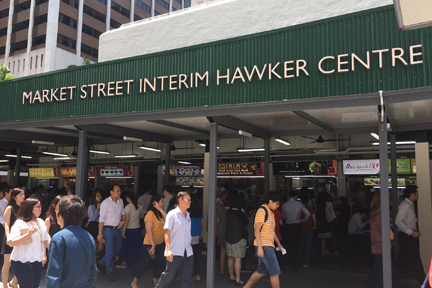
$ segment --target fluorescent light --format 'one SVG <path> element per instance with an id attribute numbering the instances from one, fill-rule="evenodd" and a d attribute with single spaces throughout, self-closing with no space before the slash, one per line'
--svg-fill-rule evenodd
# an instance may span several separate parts
<path id="1" fill-rule="evenodd" d="M 197 145 L 204 147 L 206 147 L 206 144 L 204 143 L 200 143 Z M 217 149 L 220 149 L 220 147 L 221 146 L 217 145 Z"/>
<path id="2" fill-rule="evenodd" d="M 110 153 L 111 152 L 107 151 L 93 150 L 89 150 L 90 153 L 101 154 L 109 155 Z"/>
<path id="3" fill-rule="evenodd" d="M 55 142 L 43 141 L 32 140 L 32 144 L 48 145 L 55 145 Z"/>
<path id="4" fill-rule="evenodd" d="M 140 149 L 152 151 L 157 152 L 161 152 L 161 149 L 154 148 L 143 146 L 139 146 Z"/>
<path id="5" fill-rule="evenodd" d="M 193 163 L 190 162 L 182 161 L 178 161 L 178 163 L 183 164 L 189 165 Z"/>
<path id="6" fill-rule="evenodd" d="M 4 156 L 13 158 L 17 158 L 17 155 L 9 154 L 5 154 Z M 28 159 L 32 159 L 32 157 L 30 156 L 21 156 L 21 158 Z"/>
<path id="7" fill-rule="evenodd" d="M 238 131 L 239 135 L 240 135 L 250 138 L 254 136 L 250 133 L 242 130 L 240 130 Z"/>
<path id="8" fill-rule="evenodd" d="M 121 179 L 132 178 L 134 177 L 128 176 L 118 176 L 120 177 L 112 176 L 108 176 L 110 177 L 106 177 L 104 178 L 117 179 Z"/>
<path id="9" fill-rule="evenodd" d="M 53 158 L 53 160 L 73 160 L 71 159 L 76 160 L 76 158 L 73 158 L 68 156 L 66 157 L 61 157 Z"/>
<path id="10" fill-rule="evenodd" d="M 379 135 L 375 133 L 371 133 L 369 134 L 377 140 L 379 140 Z"/>
<path id="11" fill-rule="evenodd" d="M 291 144 L 291 143 L 280 138 L 275 138 L 275 141 L 285 145 L 290 146 Z"/>
<path id="12" fill-rule="evenodd" d="M 42 154 L 56 156 L 66 157 L 68 156 L 67 154 L 57 153 L 53 152 L 43 151 Z"/>
<path id="13" fill-rule="evenodd" d="M 294 177 L 291 179 L 296 180 L 300 180 L 300 178 L 298 177 Z"/>
<path id="14" fill-rule="evenodd" d="M 416 144 L 416 141 L 398 141 L 394 143 L 397 145 L 409 145 Z M 373 142 L 372 145 L 377 146 L 379 145 L 379 142 Z M 387 142 L 387 145 L 390 145 L 390 142 Z"/>
<path id="15" fill-rule="evenodd" d="M 9 160 L 5 159 L 7 160 L 0 160 L 0 162 L 9 162 Z"/>
<path id="16" fill-rule="evenodd" d="M 263 148 L 238 148 L 237 151 L 240 152 L 256 152 L 265 151 L 265 149 Z"/>
<path id="17" fill-rule="evenodd" d="M 136 142 L 141 142 L 144 140 L 137 138 L 125 136 L 123 136 L 123 140 L 127 141 Z"/>
<path id="18" fill-rule="evenodd" d="M 134 158 L 138 156 L 135 154 L 129 154 L 127 155 L 115 155 L 114 158 Z"/>

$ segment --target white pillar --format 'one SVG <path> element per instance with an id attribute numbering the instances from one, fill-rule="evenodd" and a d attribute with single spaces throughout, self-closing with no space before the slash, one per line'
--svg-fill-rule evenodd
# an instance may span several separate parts
<path id="1" fill-rule="evenodd" d="M 130 22 L 134 22 L 136 20 L 134 20 L 135 4 L 135 0 L 131 0 L 131 7 L 130 12 L 131 10 L 130 14 L 131 12 L 130 17 Z"/>
<path id="2" fill-rule="evenodd" d="M 44 67 L 44 72 L 52 71 L 55 70 L 55 64 L 57 44 L 58 32 L 58 21 L 59 17 L 60 1 L 48 1 L 48 11 L 47 28 L 45 48 Z M 30 67 L 30 59 L 28 62 L 28 67 Z"/>
<path id="3" fill-rule="evenodd" d="M 182 0 L 181 5 L 182 9 L 186 8 L 184 6 L 184 1 L 186 0 Z"/>
<path id="4" fill-rule="evenodd" d="M 106 22 L 106 31 L 109 31 L 110 29 L 111 12 L 111 0 L 107 0 L 107 5 Z"/>
<path id="5" fill-rule="evenodd" d="M 12 29 L 12 25 L 14 10 L 14 0 L 10 0 L 9 14 L 8 19 L 7 36 L 6 40 L 5 57 L 4 62 L 6 66 L 9 65 L 7 64 L 10 52 L 11 39 Z M 9 68 L 10 71 L 11 69 L 11 67 L 7 67 Z"/>
<path id="6" fill-rule="evenodd" d="M 417 201 L 418 209 L 418 218 L 419 230 L 422 235 L 420 238 L 420 253 L 423 265 L 426 271 L 429 267 L 432 254 L 432 231 L 431 227 L 432 211 L 432 197 L 431 193 L 432 189 L 431 176 L 432 178 L 431 169 L 431 162 L 429 159 L 429 144 L 426 142 L 417 142 L 415 145 L 416 167 L 417 184 L 419 193 L 419 200 Z"/>
<path id="7" fill-rule="evenodd" d="M 151 9 L 151 17 L 154 17 L 155 15 L 155 0 L 152 0 Z"/>
<path id="8" fill-rule="evenodd" d="M 343 162 L 338 160 L 337 163 L 337 174 L 338 172 L 337 179 L 337 187 L 338 191 L 337 195 L 338 197 L 342 196 L 346 197 L 346 185 L 345 176 L 343 173 Z"/>
<path id="9" fill-rule="evenodd" d="M 172 1 L 174 0 L 170 0 L 169 5 L 169 12 L 172 12 L 172 8 L 173 2 Z"/>
<path id="10" fill-rule="evenodd" d="M 83 19 L 83 12 L 84 0 L 79 0 L 78 14 L 77 29 L 77 33 L 76 52 L 76 65 L 80 66 L 81 64 L 82 66 L 81 53 L 82 33 Z"/>

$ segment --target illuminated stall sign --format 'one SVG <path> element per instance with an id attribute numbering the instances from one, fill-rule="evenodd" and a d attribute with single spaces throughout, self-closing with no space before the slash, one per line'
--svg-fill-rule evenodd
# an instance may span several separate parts
<path id="1" fill-rule="evenodd" d="M 56 168 L 31 168 L 30 167 L 29 172 L 30 177 L 34 178 L 37 177 L 47 177 L 45 178 L 54 177 L 58 177 Z"/>
<path id="2" fill-rule="evenodd" d="M 337 175 L 337 161 L 307 161 L 303 162 L 273 162 L 273 171 L 274 175 Z"/>
<path id="3" fill-rule="evenodd" d="M 248 177 L 253 176 L 264 176 L 264 166 L 263 162 L 259 162 L 257 163 L 219 163 L 217 168 L 217 175 L 220 176 L 244 176 Z"/>
<path id="4" fill-rule="evenodd" d="M 133 170 L 133 166 L 100 166 L 96 167 L 96 174 L 97 176 L 106 177 L 120 177 L 118 178 L 125 177 L 133 177 L 134 175 Z"/>
<path id="5" fill-rule="evenodd" d="M 60 169 L 62 177 L 65 178 L 75 178 L 77 173 L 77 167 L 61 167 Z M 94 177 L 94 171 L 93 167 L 89 167 L 88 173 L 88 177 Z"/>

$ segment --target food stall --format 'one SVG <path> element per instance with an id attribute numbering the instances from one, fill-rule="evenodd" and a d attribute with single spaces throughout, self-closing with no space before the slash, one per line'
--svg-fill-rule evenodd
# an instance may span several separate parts
<path id="1" fill-rule="evenodd" d="M 30 180 L 29 183 L 29 187 L 30 189 L 35 186 L 43 185 L 47 188 L 58 188 L 59 186 L 59 180 L 57 168 L 30 168 L 29 171 Z"/>
<path id="2" fill-rule="evenodd" d="M 116 184 L 120 186 L 124 190 L 128 189 L 132 190 L 134 185 L 134 171 L 132 165 L 124 166 L 95 166 L 95 174 L 96 178 L 95 182 L 95 186 L 104 190 L 109 191 L 110 186 Z"/>
<path id="3" fill-rule="evenodd" d="M 77 169 L 77 167 L 61 167 L 60 169 L 60 173 L 63 179 L 63 187 L 67 187 L 66 188 L 70 185 L 75 183 L 76 179 Z M 89 167 L 88 174 L 88 188 L 90 188 L 90 189 L 94 188 L 95 176 L 93 167 Z"/>

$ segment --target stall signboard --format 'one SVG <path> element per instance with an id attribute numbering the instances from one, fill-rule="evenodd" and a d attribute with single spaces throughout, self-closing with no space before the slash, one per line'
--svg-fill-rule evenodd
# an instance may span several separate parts
<path id="1" fill-rule="evenodd" d="M 31 168 L 30 167 L 29 172 L 30 177 L 34 178 L 37 177 L 44 177 L 48 178 L 53 177 L 58 177 L 56 168 Z"/>
<path id="2" fill-rule="evenodd" d="M 200 176 L 201 177 L 191 177 L 185 176 L 183 177 L 176 177 L 176 185 L 183 186 L 192 186 L 190 185 L 197 186 L 203 186 L 204 184 L 204 177 Z"/>
<path id="3" fill-rule="evenodd" d="M 97 166 L 96 169 L 96 176 L 107 177 L 133 177 L 134 175 L 133 170 L 133 166 Z"/>
<path id="4" fill-rule="evenodd" d="M 380 184 L 380 178 L 376 177 L 376 178 L 371 177 L 373 178 L 364 178 L 364 185 L 367 186 L 379 186 Z M 404 187 L 406 186 L 406 182 L 405 178 L 397 178 L 397 186 L 400 187 Z M 392 184 L 391 178 L 389 178 L 389 186 L 393 185 Z"/>
<path id="5" fill-rule="evenodd" d="M 60 169 L 62 177 L 65 178 L 75 178 L 76 176 L 77 171 L 77 167 L 61 167 Z M 89 167 L 88 173 L 88 177 L 94 177 L 94 171 L 93 167 Z"/>
<path id="6" fill-rule="evenodd" d="M 343 171 L 344 175 L 375 175 L 379 174 L 380 170 L 379 163 L 379 159 L 362 159 L 360 160 L 343 160 Z M 411 168 L 412 164 L 411 159 L 404 158 L 402 159 L 396 159 L 397 175 L 408 175 L 414 173 Z M 389 174 L 391 174 L 391 160 L 389 160 Z"/>
<path id="7" fill-rule="evenodd" d="M 412 174 L 416 174 L 416 160 L 417 159 L 413 158 L 411 160 L 411 168 Z"/>
<path id="8" fill-rule="evenodd" d="M 218 163 L 217 171 L 217 175 L 220 176 L 244 176 L 248 177 L 253 176 L 263 176 L 264 174 L 264 163 L 262 162 L 248 163 L 240 163 L 236 162 L 238 163 Z"/>
<path id="9" fill-rule="evenodd" d="M 400 175 L 412 174 L 411 170 L 411 159 L 407 158 L 402 158 L 404 159 L 396 159 L 396 162 L 397 174 Z M 391 174 L 391 160 L 389 160 L 389 174 Z"/>
<path id="10" fill-rule="evenodd" d="M 273 171 L 274 175 L 337 175 L 337 165 L 336 161 L 306 161 L 302 162 L 273 162 Z"/>
<path id="11" fill-rule="evenodd" d="M 170 165 L 170 175 L 175 176 L 203 176 L 203 171 L 200 164 L 194 164 L 190 165 L 184 164 L 186 165 Z M 162 170 L 162 174 L 165 175 L 165 165 L 161 165 Z"/>

